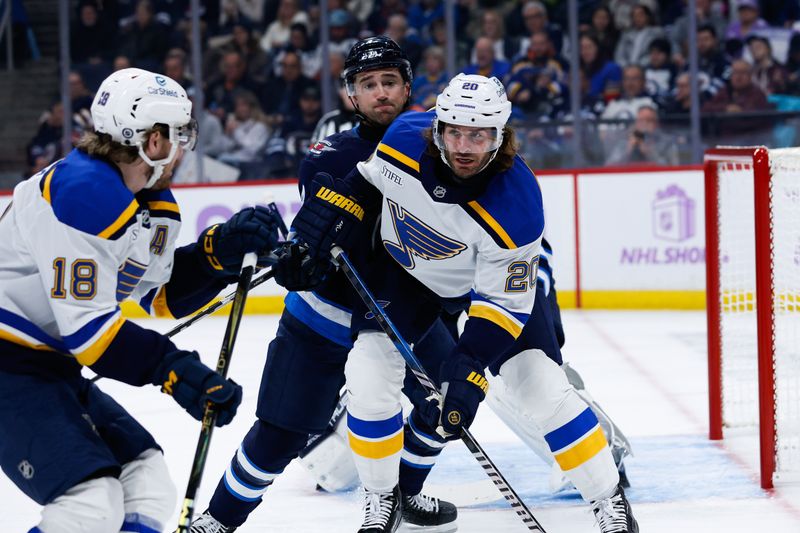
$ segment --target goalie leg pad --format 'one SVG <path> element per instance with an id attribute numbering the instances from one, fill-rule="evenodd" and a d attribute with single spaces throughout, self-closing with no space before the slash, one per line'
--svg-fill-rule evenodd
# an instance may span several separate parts
<path id="1" fill-rule="evenodd" d="M 74 486 L 45 506 L 42 511 L 42 518 L 38 526 L 41 531 L 49 533 L 104 533 L 120 531 L 124 518 L 124 502 L 123 487 L 118 479 L 111 477 L 102 477 L 89 480 Z"/>
<path id="2" fill-rule="evenodd" d="M 367 489 L 376 492 L 391 491 L 398 482 L 399 463 L 403 444 L 403 425 L 401 399 L 405 367 L 403 359 L 386 334 L 373 331 L 361 331 L 349 355 L 345 370 L 348 389 L 351 395 L 348 411 L 348 438 L 360 479 Z"/>
<path id="3" fill-rule="evenodd" d="M 560 467 L 587 501 L 595 500 L 613 490 L 619 482 L 619 475 L 604 434 L 595 415 L 569 383 L 564 371 L 540 350 L 526 350 L 509 359 L 500 369 L 500 375 L 514 400 L 516 407 L 542 429 L 544 438 Z"/>
<path id="4" fill-rule="evenodd" d="M 122 528 L 122 532 L 159 532 L 163 530 L 175 507 L 177 496 L 177 491 L 169 475 L 168 469 L 161 451 L 156 449 L 151 449 L 142 453 L 134 460 L 123 465 L 119 480 L 123 487 L 124 497 L 125 520 Z"/>

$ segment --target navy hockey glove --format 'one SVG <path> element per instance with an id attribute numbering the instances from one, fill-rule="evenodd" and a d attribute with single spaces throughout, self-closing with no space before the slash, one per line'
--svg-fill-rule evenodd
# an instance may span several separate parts
<path id="1" fill-rule="evenodd" d="M 258 206 L 244 209 L 235 214 L 225 223 L 211 226 L 202 232 L 198 240 L 199 245 L 205 257 L 204 264 L 215 277 L 237 277 L 240 271 L 243 257 L 246 253 L 253 252 L 259 254 L 258 266 L 265 266 L 275 261 L 268 253 L 278 246 L 278 229 L 283 222 L 276 210 Z"/>
<path id="2" fill-rule="evenodd" d="M 488 390 L 488 382 L 484 376 L 482 365 L 476 360 L 462 354 L 455 354 L 442 363 L 440 374 L 442 381 L 442 396 L 439 413 L 438 433 L 447 440 L 452 440 L 460 438 L 462 430 L 469 427 L 473 421 L 480 403 L 485 397 Z"/>
<path id="3" fill-rule="evenodd" d="M 276 283 L 290 291 L 304 291 L 313 289 L 322 282 L 332 263 L 316 261 L 309 256 L 307 245 L 293 241 L 283 243 L 275 252 L 277 259 L 272 268 Z"/>
<path id="4" fill-rule="evenodd" d="M 314 260 L 325 261 L 330 260 L 330 250 L 335 243 L 347 251 L 353 247 L 358 234 L 357 228 L 363 220 L 365 212 L 358 199 L 354 197 L 346 183 L 341 180 L 334 180 L 330 174 L 317 172 L 312 183 L 308 188 L 308 192 L 303 205 L 293 221 L 292 226 L 300 240 L 309 245 L 309 254 Z"/>
<path id="5" fill-rule="evenodd" d="M 232 420 L 242 399 L 242 387 L 231 380 L 224 378 L 201 362 L 196 352 L 179 350 L 167 354 L 155 372 L 153 384 L 161 386 L 161 391 L 169 395 L 195 419 L 202 420 L 207 402 L 211 402 L 217 415 L 215 426 L 220 427 L 226 425 Z"/>

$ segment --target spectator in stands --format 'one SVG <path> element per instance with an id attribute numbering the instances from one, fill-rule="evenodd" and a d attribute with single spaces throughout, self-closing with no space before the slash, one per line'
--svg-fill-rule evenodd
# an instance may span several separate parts
<path id="1" fill-rule="evenodd" d="M 738 0 L 737 5 L 737 15 L 739 16 L 728 25 L 725 36 L 729 40 L 734 39 L 743 40 L 755 31 L 769 28 L 768 23 L 759 16 L 759 6 L 757 0 Z"/>
<path id="2" fill-rule="evenodd" d="M 217 115 L 209 112 L 201 112 L 198 117 L 198 145 L 204 155 L 215 158 L 224 151 L 227 146 L 222 122 Z M 195 97 L 197 90 L 193 85 L 187 89 L 187 96 L 195 105 Z"/>
<path id="3" fill-rule="evenodd" d="M 169 29 L 154 18 L 154 7 L 151 0 L 139 0 L 136 6 L 134 21 L 123 31 L 122 41 L 120 52 L 130 58 L 133 66 L 154 71 L 158 69 L 162 63 L 164 55 L 168 47 Z"/>
<path id="4" fill-rule="evenodd" d="M 77 113 L 81 111 L 90 109 L 94 96 L 92 92 L 88 90 L 80 73 L 76 71 L 71 71 L 68 77 L 71 105 L 73 113 Z"/>
<path id="5" fill-rule="evenodd" d="M 289 51 L 284 56 L 280 64 L 281 70 L 281 75 L 270 79 L 265 90 L 264 108 L 267 114 L 267 124 L 276 130 L 294 112 L 299 109 L 299 95 L 309 86 L 315 84 L 312 80 L 302 75 L 301 57 L 295 52 Z"/>
<path id="6" fill-rule="evenodd" d="M 402 14 L 394 14 L 389 17 L 384 34 L 396 42 L 405 52 L 411 64 L 412 69 L 416 70 L 422 55 L 423 47 L 415 31 L 412 32 L 409 28 L 407 17 Z M 349 49 L 342 51 L 346 56 L 349 51 Z"/>
<path id="7" fill-rule="evenodd" d="M 220 161 L 237 166 L 246 163 L 254 162 L 261 158 L 261 152 L 269 138 L 269 131 L 263 120 L 263 115 L 256 97 L 252 92 L 241 90 L 234 96 L 234 112 L 227 117 L 225 125 L 225 137 L 223 143 L 223 152 L 217 157 Z"/>
<path id="8" fill-rule="evenodd" d="M 331 50 L 329 56 L 330 76 L 327 82 L 330 88 L 332 95 L 335 95 L 341 86 L 341 75 L 344 68 L 344 64 L 346 56 L 337 50 Z M 319 82 L 314 86 L 321 91 L 324 80 L 321 79 L 321 70 L 319 73 Z"/>
<path id="9" fill-rule="evenodd" d="M 510 75 L 507 83 L 509 99 L 512 103 L 512 108 L 519 118 L 527 118 L 533 120 L 556 120 L 562 118 L 568 109 L 568 92 L 565 85 L 557 80 L 557 75 L 550 68 L 542 68 L 534 66 L 529 63 L 518 63 Z"/>
<path id="10" fill-rule="evenodd" d="M 652 13 L 656 13 L 658 9 L 658 4 L 657 0 L 610 0 L 605 3 L 614 16 L 615 27 L 622 31 L 629 29 L 633 24 L 633 12 L 636 6 L 642 5 L 648 8 Z"/>
<path id="11" fill-rule="evenodd" d="M 673 62 L 679 67 L 683 67 L 686 63 L 688 57 L 686 48 L 688 43 L 689 31 L 689 14 L 685 13 L 676 19 L 669 32 L 669 37 L 671 41 L 673 56 Z M 709 25 L 715 29 L 715 35 L 723 35 L 727 26 L 727 22 L 720 12 L 712 8 L 712 0 L 696 0 L 696 19 L 698 28 L 704 25 Z M 683 0 L 683 4 L 688 4 L 688 0 Z"/>
<path id="12" fill-rule="evenodd" d="M 286 141 L 287 154 L 294 160 L 293 165 L 295 169 L 299 169 L 300 161 L 304 158 L 311 143 L 313 133 L 322 115 L 321 108 L 321 96 L 319 88 L 315 86 L 307 86 L 299 98 L 299 110 L 295 111 L 281 128 L 281 135 Z"/>
<path id="13" fill-rule="evenodd" d="M 174 48 L 169 51 L 166 56 L 164 62 L 163 73 L 168 77 L 174 80 L 182 86 L 187 91 L 192 86 L 192 82 L 187 76 L 187 56 L 185 51 L 179 48 Z"/>
<path id="14" fill-rule="evenodd" d="M 588 32 L 595 36 L 598 45 L 602 56 L 608 58 L 613 57 L 620 35 L 619 31 L 616 26 L 610 10 L 604 4 L 596 8 L 592 14 L 591 25 Z"/>
<path id="15" fill-rule="evenodd" d="M 303 75 L 310 78 L 315 78 L 318 74 L 321 67 L 321 49 L 314 46 L 308 33 L 307 27 L 299 22 L 291 25 L 289 40 L 276 56 L 274 60 L 275 64 L 279 64 L 283 57 L 286 51 L 291 50 L 296 52 L 300 55 L 303 71 Z"/>
<path id="16" fill-rule="evenodd" d="M 608 104 L 602 114 L 601 118 L 606 119 L 632 119 L 637 116 L 638 111 L 641 107 L 646 106 L 656 108 L 656 104 L 650 95 L 646 92 L 645 77 L 644 71 L 642 67 L 637 65 L 629 65 L 623 69 L 622 80 L 622 93 L 620 98 L 612 101 Z"/>
<path id="17" fill-rule="evenodd" d="M 645 5 L 640 3 L 634 6 L 631 12 L 631 26 L 622 33 L 615 52 L 615 60 L 621 67 L 633 64 L 642 65 L 646 64 L 648 58 L 649 46 L 653 40 L 664 36 L 664 31 L 661 27 L 655 26 L 653 11 Z"/>
<path id="18" fill-rule="evenodd" d="M 112 69 L 114 72 L 128 68 L 131 68 L 132 65 L 129 57 L 125 55 L 117 55 L 114 59 L 112 65 Z"/>
<path id="19" fill-rule="evenodd" d="M 772 53 L 772 49 L 770 41 L 765 37 L 753 34 L 746 39 L 749 50 L 753 60 L 753 77 L 755 84 L 759 87 L 767 94 L 781 94 L 785 93 L 787 85 L 787 72 L 784 66 L 777 62 Z"/>
<path id="20" fill-rule="evenodd" d="M 510 64 L 506 61 L 495 60 L 493 44 L 491 40 L 482 36 L 475 42 L 475 48 L 476 62 L 467 66 L 462 70 L 466 74 L 479 74 L 488 77 L 495 77 L 502 81 L 510 70 Z"/>
<path id="21" fill-rule="evenodd" d="M 27 145 L 27 162 L 29 167 L 27 175 L 38 172 L 62 156 L 62 141 L 64 117 L 63 105 L 59 99 L 52 103 L 49 109 L 43 116 L 36 134 Z"/>
<path id="22" fill-rule="evenodd" d="M 530 39 L 535 33 L 542 32 L 546 32 L 549 36 L 555 52 L 558 56 L 561 54 L 563 46 L 563 34 L 560 27 L 549 22 L 547 11 L 542 3 L 537 0 L 529 0 L 523 4 L 521 13 L 524 21 L 526 35 L 520 39 L 517 48 L 517 53 L 524 52 L 528 47 Z"/>
<path id="23" fill-rule="evenodd" d="M 220 25 L 221 28 L 232 28 L 238 24 L 244 24 L 249 27 L 259 27 L 264 19 L 265 7 L 265 0 L 221 0 Z M 220 32 L 225 33 L 224 29 Z"/>
<path id="24" fill-rule="evenodd" d="M 506 37 L 505 31 L 502 18 L 499 12 L 493 9 L 487 9 L 481 14 L 480 37 L 486 37 L 492 41 L 494 48 L 495 58 L 501 60 L 511 61 L 518 51 L 518 44 L 513 40 Z M 476 62 L 474 51 L 470 62 Z"/>
<path id="25" fill-rule="evenodd" d="M 661 100 L 660 105 L 660 110 L 663 115 L 686 114 L 691 113 L 691 88 L 690 81 L 691 77 L 689 72 L 683 72 L 678 75 L 675 80 L 675 86 L 666 97 Z"/>
<path id="26" fill-rule="evenodd" d="M 730 78 L 731 72 L 730 63 L 720 49 L 715 29 L 712 25 L 706 24 L 698 28 L 697 33 L 698 66 L 702 83 L 703 99 L 710 99 L 725 86 Z"/>
<path id="27" fill-rule="evenodd" d="M 531 37 L 529 45 L 527 49 L 522 51 L 514 60 L 514 67 L 519 62 L 528 63 L 534 67 L 541 69 L 548 69 L 550 72 L 559 83 L 565 83 L 568 67 L 567 62 L 557 55 L 547 32 L 535 32 Z"/>
<path id="28" fill-rule="evenodd" d="M 444 19 L 436 19 L 431 23 L 430 30 L 431 39 L 429 45 L 433 45 L 440 46 L 443 50 L 447 50 L 450 45 L 447 43 L 446 23 Z M 455 48 L 455 64 L 459 66 L 467 63 L 471 51 L 468 43 L 466 39 L 456 39 Z"/>
<path id="29" fill-rule="evenodd" d="M 772 109 L 763 90 L 754 83 L 752 77 L 753 71 L 751 65 L 743 60 L 735 60 L 731 66 L 731 72 L 730 83 L 719 91 L 713 98 L 702 105 L 702 111 L 732 114 L 744 113 L 751 113 Z M 739 136 L 752 133 L 756 130 L 762 129 L 770 126 L 770 120 L 757 117 L 749 117 L 732 120 L 723 120 L 718 127 L 727 134 Z M 748 142 L 745 137 L 741 137 L 735 142 Z"/>
<path id="30" fill-rule="evenodd" d="M 786 65 L 787 71 L 787 93 L 794 95 L 800 95 L 800 34 L 795 33 L 790 39 Z"/>
<path id="31" fill-rule="evenodd" d="M 374 4 L 373 9 L 366 21 L 366 29 L 376 35 L 384 34 L 388 18 L 393 14 L 405 14 L 408 18 L 408 8 L 407 3 L 403 0 L 377 0 Z M 424 35 L 425 28 L 430 28 L 430 24 L 427 23 L 423 25 L 422 30 L 416 28 L 409 19 L 409 25 L 415 28 L 420 36 Z M 442 18 L 445 12 L 442 9 Z M 414 8 L 420 4 L 414 4 Z"/>
<path id="32" fill-rule="evenodd" d="M 299 9 L 297 0 L 280 0 L 276 19 L 269 25 L 260 42 L 261 47 L 264 51 L 269 52 L 275 48 L 280 48 L 288 41 L 290 32 L 291 25 L 295 23 L 302 23 L 308 25 L 308 15 Z"/>
<path id="33" fill-rule="evenodd" d="M 628 132 L 627 137 L 615 145 L 609 154 L 606 163 L 610 165 L 624 165 L 650 163 L 661 165 L 675 165 L 679 163 L 677 145 L 673 138 L 662 131 L 659 121 L 658 113 L 655 107 L 650 105 L 644 105 L 637 110 L 634 123 Z"/>
<path id="34" fill-rule="evenodd" d="M 604 55 L 597 38 L 594 34 L 589 33 L 580 36 L 580 67 L 587 84 L 587 89 L 583 93 L 584 107 L 593 107 L 593 101 L 608 102 L 618 97 L 621 91 L 622 69 L 608 57 Z"/>
<path id="35" fill-rule="evenodd" d="M 671 58 L 671 46 L 669 41 L 665 38 L 659 38 L 652 41 L 649 48 L 649 60 L 645 68 L 646 87 L 648 93 L 656 97 L 664 97 L 673 87 L 677 69 Z"/>
<path id="36" fill-rule="evenodd" d="M 335 9 L 330 14 L 329 26 L 330 36 L 330 49 L 338 51 L 346 56 L 350 49 L 357 40 L 353 35 L 353 19 L 350 13 L 343 9 Z M 318 48 L 318 54 L 322 57 L 321 48 Z"/>
<path id="37" fill-rule="evenodd" d="M 227 115 L 234 112 L 235 103 L 234 98 L 236 93 L 243 90 L 249 91 L 258 95 L 260 87 L 254 82 L 248 78 L 246 73 L 247 69 L 246 61 L 241 53 L 235 50 L 230 50 L 224 54 L 221 63 L 222 79 L 210 84 L 206 92 L 206 102 L 209 112 L 216 114 L 223 121 Z"/>
<path id="38" fill-rule="evenodd" d="M 271 63 L 269 55 L 261 49 L 256 35 L 251 25 L 243 19 L 232 26 L 232 38 L 226 49 L 238 50 L 244 58 L 247 65 L 246 75 L 249 79 L 258 84 L 262 84 L 266 82 Z"/>
<path id="39" fill-rule="evenodd" d="M 101 16 L 94 0 L 82 0 L 79 6 L 79 18 L 72 26 L 70 34 L 70 52 L 73 63 L 78 67 L 84 64 L 95 65 L 105 62 L 110 63 L 112 54 L 115 48 L 116 34 L 114 29 L 105 18 Z"/>
<path id="40" fill-rule="evenodd" d="M 437 96 L 446 88 L 451 77 L 446 71 L 446 61 L 444 49 L 435 45 L 427 48 L 423 54 L 423 62 L 412 83 L 412 102 L 419 110 L 424 111 L 432 108 L 435 104 Z"/>
<path id="41" fill-rule="evenodd" d="M 408 10 L 408 25 L 420 34 L 423 34 L 426 28 L 429 27 L 434 20 L 440 19 L 444 20 L 445 16 L 445 3 L 438 0 L 421 0 L 412 4 Z"/>

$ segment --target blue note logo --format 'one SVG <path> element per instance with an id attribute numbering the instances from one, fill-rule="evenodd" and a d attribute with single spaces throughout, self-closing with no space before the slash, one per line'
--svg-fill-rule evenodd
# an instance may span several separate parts
<path id="1" fill-rule="evenodd" d="M 398 239 L 397 243 L 383 240 L 384 246 L 394 259 L 405 268 L 410 270 L 415 267 L 414 256 L 427 260 L 439 260 L 451 258 L 459 254 L 467 248 L 465 244 L 445 236 L 433 229 L 391 200 L 387 200 L 395 233 Z"/>

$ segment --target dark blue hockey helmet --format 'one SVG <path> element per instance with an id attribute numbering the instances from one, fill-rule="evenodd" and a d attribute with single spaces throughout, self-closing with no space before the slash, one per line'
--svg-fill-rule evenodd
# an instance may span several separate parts
<path id="1" fill-rule="evenodd" d="M 391 38 L 384 36 L 377 36 L 361 40 L 352 47 L 345 61 L 341 77 L 350 96 L 355 93 L 354 81 L 357 74 L 365 71 L 389 68 L 397 68 L 405 82 L 410 84 L 414 80 L 411 65 L 407 56 L 400 46 Z"/>

